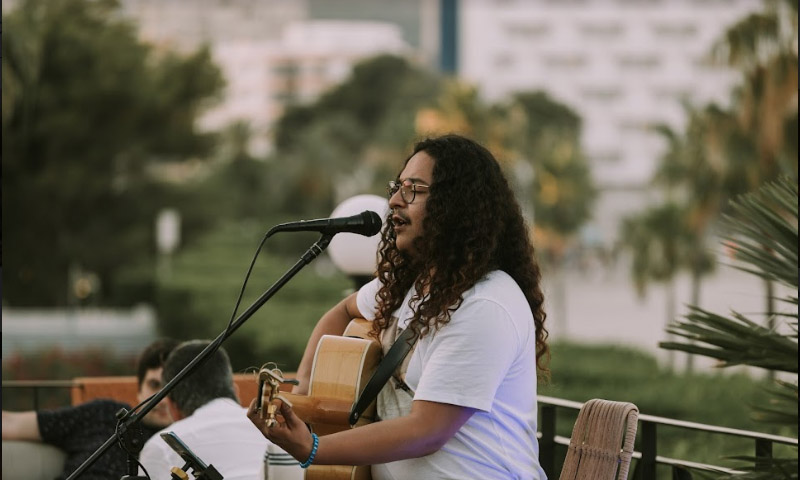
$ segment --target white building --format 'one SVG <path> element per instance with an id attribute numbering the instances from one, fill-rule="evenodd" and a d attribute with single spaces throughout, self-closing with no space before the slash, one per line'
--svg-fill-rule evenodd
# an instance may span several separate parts
<path id="1" fill-rule="evenodd" d="M 274 40 L 280 37 L 284 25 L 291 22 L 308 18 L 308 6 L 306 0 L 121 0 L 122 12 L 137 22 L 141 38 L 157 46 L 187 50 L 192 50 L 204 44 L 214 44 L 221 41 L 255 41 Z"/>
<path id="2" fill-rule="evenodd" d="M 459 75 L 467 81 L 478 85 L 483 96 L 489 101 L 502 101 L 515 92 L 541 90 L 575 110 L 583 119 L 582 143 L 601 193 L 594 207 L 594 219 L 586 229 L 595 241 L 610 246 L 617 240 L 618 222 L 623 216 L 642 209 L 655 194 L 648 185 L 665 147 L 665 141 L 650 129 L 653 124 L 666 123 L 680 132 L 686 121 L 681 99 L 699 106 L 711 102 L 729 105 L 731 89 L 739 79 L 738 73 L 709 63 L 710 47 L 728 27 L 762 5 L 760 0 L 459 0 L 457 4 L 457 62 Z"/>
<path id="3" fill-rule="evenodd" d="M 666 123 L 680 129 L 685 121 L 681 97 L 699 105 L 712 101 L 727 105 L 731 88 L 738 78 L 735 72 L 710 65 L 707 56 L 713 43 L 727 27 L 761 5 L 760 0 L 671 0 L 667 1 L 595 0 L 552 1 L 543 0 L 461 0 L 459 4 L 458 61 L 459 76 L 478 85 L 487 99 L 499 100 L 516 91 L 545 90 L 555 99 L 569 105 L 584 119 L 583 145 L 592 162 L 595 179 L 602 185 L 641 185 L 649 180 L 663 147 L 661 138 L 646 129 L 654 123 Z"/>
<path id="4" fill-rule="evenodd" d="M 262 152 L 269 147 L 268 140 L 271 127 L 289 105 L 311 102 L 326 90 L 346 79 L 355 63 L 382 53 L 408 54 L 410 49 L 403 39 L 399 26 L 382 22 L 358 22 L 319 20 L 293 22 L 285 26 L 280 37 L 275 40 L 257 42 L 250 40 L 217 41 L 212 46 L 213 58 L 223 71 L 228 83 L 223 103 L 212 110 L 201 120 L 206 128 L 214 129 L 238 119 L 248 120 L 256 136 L 255 150 Z"/>
<path id="5" fill-rule="evenodd" d="M 137 21 L 141 38 L 159 47 L 189 51 L 206 44 L 210 47 L 213 59 L 222 71 L 226 84 L 222 101 L 207 112 L 199 121 L 203 129 L 216 130 L 238 120 L 248 122 L 254 135 L 252 147 L 253 153 L 264 154 L 270 147 L 270 129 L 288 105 L 312 101 L 325 90 L 346 79 L 355 63 L 381 53 L 407 54 L 411 49 L 403 39 L 401 28 L 389 22 L 324 20 L 308 21 L 308 6 L 306 0 L 195 0 L 191 1 L 123 0 L 123 12 Z"/>

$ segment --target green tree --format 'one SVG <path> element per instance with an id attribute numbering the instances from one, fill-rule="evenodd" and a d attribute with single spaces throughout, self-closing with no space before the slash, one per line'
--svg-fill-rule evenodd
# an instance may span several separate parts
<path id="1" fill-rule="evenodd" d="M 724 34 L 713 46 L 712 55 L 719 62 L 737 68 L 742 74 L 742 83 L 733 91 L 733 106 L 717 126 L 722 138 L 728 141 L 719 143 L 732 160 L 728 162 L 731 167 L 726 179 L 729 190 L 736 194 L 753 191 L 765 181 L 774 179 L 781 173 L 797 180 L 798 130 L 797 86 L 798 82 L 798 3 L 792 0 L 764 0 L 762 9 L 747 16 L 729 27 Z M 774 311 L 772 280 L 765 280 L 767 311 Z M 753 153 L 741 156 L 741 152 Z"/>
<path id="2" fill-rule="evenodd" d="M 165 186 L 152 178 L 152 165 L 203 156 L 213 144 L 213 136 L 197 132 L 194 118 L 219 92 L 223 82 L 206 49 L 184 57 L 164 51 L 159 55 L 137 40 L 134 25 L 123 20 L 112 0 L 24 0 L 3 18 L 2 68 L 3 82 L 2 128 L 4 238 L 8 254 L 4 259 L 4 302 L 15 305 L 65 305 L 75 300 L 68 284 L 70 270 L 92 271 L 100 278 L 101 292 L 93 294 L 95 302 L 109 304 L 126 302 L 121 286 L 127 268 L 145 269 L 154 259 L 153 225 L 155 214 L 171 197 Z"/>
<path id="3" fill-rule="evenodd" d="M 696 233 L 689 226 L 686 206 L 673 202 L 667 202 L 625 218 L 621 224 L 620 235 L 622 246 L 630 252 L 632 256 L 630 271 L 639 295 L 645 295 L 648 284 L 652 281 L 664 284 L 666 288 L 665 309 L 665 326 L 675 318 L 676 310 L 676 297 L 675 278 L 679 271 L 691 263 L 702 247 L 698 247 Z M 668 360 L 669 368 L 674 368 L 674 360 L 671 356 Z"/>
<path id="4" fill-rule="evenodd" d="M 798 4 L 793 0 L 765 0 L 762 10 L 752 13 L 729 27 L 724 34 L 712 47 L 712 56 L 719 62 L 737 68 L 742 74 L 742 82 L 733 92 L 734 105 L 731 114 L 738 131 L 752 143 L 756 156 L 749 159 L 751 167 L 745 170 L 749 185 L 741 193 L 757 188 L 765 180 L 774 179 L 781 172 L 797 178 L 797 114 L 798 54 L 797 46 L 798 32 Z"/>
<path id="5" fill-rule="evenodd" d="M 677 262 L 668 278 L 659 278 L 659 272 L 653 270 L 648 274 L 654 279 L 668 281 L 667 323 L 673 320 L 675 310 L 673 276 L 681 269 L 689 270 L 691 278 L 691 304 L 700 305 L 702 278 L 714 270 L 715 264 L 714 256 L 708 245 L 714 224 L 719 214 L 724 193 L 722 186 L 723 177 L 719 162 L 710 162 L 706 146 L 707 111 L 698 111 L 685 104 L 689 119 L 683 136 L 666 125 L 659 125 L 654 128 L 667 140 L 667 148 L 654 175 L 653 184 L 663 188 L 670 204 L 659 208 L 679 214 L 684 218 L 671 218 L 670 230 L 659 228 L 647 220 L 648 212 L 642 215 L 641 235 L 653 234 L 655 243 L 672 242 L 680 245 L 675 250 L 681 257 L 672 259 Z M 633 274 L 641 295 L 649 267 L 638 257 L 645 256 L 644 252 L 634 250 Z M 693 370 L 693 356 L 688 356 L 687 361 L 687 370 Z"/>
<path id="6" fill-rule="evenodd" d="M 399 57 L 384 55 L 363 61 L 356 65 L 347 80 L 331 89 L 314 102 L 290 107 L 275 126 L 275 161 L 281 165 L 281 175 L 272 179 L 271 186 L 281 192 L 283 210 L 299 214 L 306 214 L 330 211 L 339 200 L 339 192 L 348 190 L 343 184 L 352 181 L 354 172 L 359 171 L 360 184 L 347 193 L 360 193 L 384 183 L 389 175 L 395 175 L 399 160 L 414 137 L 414 121 L 417 109 L 435 99 L 440 87 L 438 78 Z"/>
<path id="7" fill-rule="evenodd" d="M 532 167 L 532 185 L 520 187 L 530 195 L 529 199 L 533 208 L 533 232 L 538 254 L 546 268 L 551 268 L 549 276 L 554 285 L 554 307 L 561 319 L 562 328 L 567 328 L 564 320 L 568 318 L 565 281 L 563 277 L 563 265 L 566 254 L 580 228 L 592 215 L 591 208 L 597 195 L 588 162 L 580 145 L 582 122 L 578 114 L 569 107 L 554 100 L 543 92 L 523 92 L 515 95 L 510 104 L 505 106 L 505 123 L 508 127 L 507 147 L 517 169 L 526 164 Z"/>
<path id="8" fill-rule="evenodd" d="M 668 327 L 667 331 L 688 341 L 662 342 L 659 347 L 715 358 L 720 361 L 720 366 L 747 365 L 796 375 L 798 371 L 798 298 L 795 293 L 781 299 L 786 308 L 784 312 L 765 314 L 784 321 L 782 326 L 766 327 L 744 314 L 735 311 L 727 316 L 692 306 L 689 314 Z M 769 281 L 775 281 L 796 292 L 798 287 L 798 188 L 796 183 L 786 178 L 766 184 L 756 192 L 741 196 L 732 203 L 733 214 L 726 217 L 724 224 L 728 233 L 727 239 L 732 245 L 739 263 L 736 267 Z M 780 425 L 796 433 L 798 421 L 798 385 L 796 381 L 777 380 L 767 404 L 754 406 L 755 419 Z M 770 472 L 752 472 L 738 478 L 798 478 L 797 456 L 791 459 L 760 459 L 771 464 Z"/>
<path id="9" fill-rule="evenodd" d="M 679 133 L 664 124 L 654 127 L 667 141 L 668 146 L 653 180 L 654 185 L 663 187 L 667 202 L 677 203 L 686 219 L 675 219 L 674 230 L 651 229 L 649 242 L 639 239 L 640 246 L 626 243 L 634 249 L 633 273 L 639 289 L 645 278 L 661 279 L 664 270 L 645 260 L 649 254 L 647 250 L 637 251 L 644 243 L 663 244 L 668 241 L 663 235 L 672 235 L 670 242 L 683 244 L 676 265 L 669 269 L 674 273 L 686 268 L 692 275 L 692 303 L 700 306 L 700 284 L 702 276 L 712 271 L 713 259 L 706 246 L 731 198 L 752 190 L 783 172 L 797 179 L 797 49 L 797 3 L 769 0 L 762 11 L 755 12 L 732 25 L 712 47 L 712 57 L 721 63 L 741 69 L 743 81 L 733 92 L 733 107 L 727 110 L 711 105 L 699 108 L 685 104 L 688 120 L 685 129 Z M 675 210 L 675 206 L 664 205 L 638 217 L 644 223 L 636 229 L 642 237 L 648 235 L 648 218 L 660 211 Z M 772 283 L 766 280 L 767 311 L 772 311 Z M 623 229 L 632 230 L 631 219 Z M 667 308 L 668 316 L 675 312 L 672 306 Z"/>
<path id="10" fill-rule="evenodd" d="M 551 99 L 544 92 L 530 92 L 516 94 L 510 108 L 522 113 L 518 131 L 513 133 L 512 142 L 519 155 L 533 166 L 533 207 L 534 225 L 538 234 L 551 240 L 542 243 L 546 261 L 559 266 L 571 238 L 591 216 L 591 208 L 597 192 L 593 183 L 587 160 L 580 146 L 581 119 L 572 109 Z"/>

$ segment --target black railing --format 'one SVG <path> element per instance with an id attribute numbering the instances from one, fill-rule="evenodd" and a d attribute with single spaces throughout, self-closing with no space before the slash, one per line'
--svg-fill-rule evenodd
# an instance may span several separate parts
<path id="1" fill-rule="evenodd" d="M 717 465 L 707 464 L 672 458 L 658 455 L 657 426 L 664 426 L 749 439 L 753 441 L 753 452 L 758 461 L 754 467 L 758 469 L 765 469 L 769 464 L 775 443 L 798 448 L 798 439 L 794 438 L 677 420 L 640 413 L 637 435 L 639 450 L 633 452 L 633 459 L 637 461 L 631 478 L 635 480 L 656 480 L 656 465 L 666 465 L 672 469 L 672 478 L 691 479 L 693 470 L 722 473 L 739 473 L 735 470 Z M 568 446 L 570 439 L 556 434 L 557 412 L 558 408 L 578 411 L 583 403 L 545 396 L 538 396 L 540 416 L 540 462 L 549 478 L 558 478 L 556 470 L 556 445 Z"/>
<path id="2" fill-rule="evenodd" d="M 760 462 L 754 468 L 764 468 L 769 464 L 768 459 L 772 458 L 773 445 L 780 444 L 798 448 L 798 439 L 794 438 L 677 420 L 640 413 L 637 437 L 638 450 L 633 452 L 633 459 L 637 462 L 630 479 L 637 480 L 656 480 L 656 466 L 665 465 L 672 469 L 672 478 L 691 480 L 691 470 L 724 473 L 737 473 L 735 470 L 721 466 L 688 461 L 658 455 L 657 431 L 659 426 L 670 427 L 749 439 L 753 441 L 753 452 Z M 540 462 L 549 478 L 558 478 L 557 460 L 563 460 L 556 452 L 556 446 L 568 447 L 570 438 L 557 434 L 557 409 L 579 411 L 583 403 L 547 396 L 538 396 L 540 417 L 539 428 Z M 53 389 L 67 389 L 73 386 L 75 382 L 68 380 L 2 381 L 2 389 L 31 389 L 33 393 L 33 409 L 38 409 L 40 402 L 40 392 Z"/>
<path id="3" fill-rule="evenodd" d="M 70 389 L 75 383 L 70 380 L 10 380 L 8 381 L 2 381 L 2 389 L 27 390 L 32 391 L 33 397 L 32 404 L 33 410 L 38 410 L 41 404 L 41 392 L 56 389 Z"/>

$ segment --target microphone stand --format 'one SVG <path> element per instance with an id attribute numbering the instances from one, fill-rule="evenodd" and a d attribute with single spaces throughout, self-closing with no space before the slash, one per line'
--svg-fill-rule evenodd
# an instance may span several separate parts
<path id="1" fill-rule="evenodd" d="M 188 364 L 171 380 L 149 399 L 139 411 L 134 413 L 123 408 L 117 414 L 119 421 L 123 422 L 115 433 L 110 436 L 106 441 L 69 476 L 66 480 L 73 480 L 78 478 L 90 467 L 115 443 L 117 436 L 123 437 L 128 430 L 137 423 L 165 397 L 184 378 L 195 370 L 197 366 L 215 351 L 222 342 L 240 327 L 265 303 L 296 274 L 320 255 L 328 246 L 333 236 L 332 234 L 323 234 L 302 256 L 298 262 L 284 274 L 226 329 Z M 125 475 L 123 479 L 138 478 Z M 266 236 L 271 236 L 271 230 Z"/>

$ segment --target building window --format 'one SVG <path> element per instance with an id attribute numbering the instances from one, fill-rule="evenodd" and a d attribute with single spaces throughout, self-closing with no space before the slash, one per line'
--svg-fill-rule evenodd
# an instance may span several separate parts
<path id="1" fill-rule="evenodd" d="M 579 26 L 579 30 L 583 36 L 592 39 L 607 39 L 621 36 L 624 32 L 624 27 L 621 23 L 612 22 L 610 23 L 587 23 Z"/>
<path id="2" fill-rule="evenodd" d="M 515 39 L 522 39 L 520 40 L 540 38 L 550 33 L 551 27 L 549 24 L 541 23 L 528 24 L 514 23 L 510 23 L 505 26 L 505 30 L 508 36 Z"/>
<path id="3" fill-rule="evenodd" d="M 690 39 L 696 36 L 698 29 L 697 25 L 688 23 L 656 23 L 652 25 L 652 29 L 656 36 L 662 39 Z"/>
<path id="4" fill-rule="evenodd" d="M 592 101 L 610 101 L 617 100 L 621 94 L 621 88 L 614 86 L 594 86 L 581 89 L 581 94 L 584 99 Z"/>
<path id="5" fill-rule="evenodd" d="M 711 55 L 707 54 L 701 54 L 691 59 L 691 63 L 694 68 L 699 69 L 709 69 L 719 67 L 718 63 L 713 59 Z"/>
<path id="6" fill-rule="evenodd" d="M 622 54 L 617 57 L 617 61 L 620 67 L 628 69 L 651 69 L 659 66 L 661 62 L 660 58 L 655 54 L 645 53 L 647 54 Z"/>
<path id="7" fill-rule="evenodd" d="M 500 69 L 509 69 L 513 67 L 515 62 L 515 59 L 513 55 L 509 53 L 498 53 L 494 58 L 494 67 Z"/>
<path id="8" fill-rule="evenodd" d="M 283 75 L 290 76 L 298 74 L 298 67 L 296 63 L 291 62 L 282 63 L 276 64 L 271 69 L 274 74 L 279 75 Z"/>
<path id="9" fill-rule="evenodd" d="M 657 87 L 652 89 L 652 96 L 656 99 L 660 101 L 666 100 L 669 101 L 679 100 L 691 98 L 692 92 L 690 88 L 677 86 L 666 86 L 664 87 Z"/>
<path id="10" fill-rule="evenodd" d="M 564 69 L 574 69 L 581 68 L 587 65 L 588 59 L 586 55 L 575 53 L 567 53 L 565 54 L 553 54 L 545 55 L 543 60 L 546 66 L 553 68 Z"/>

